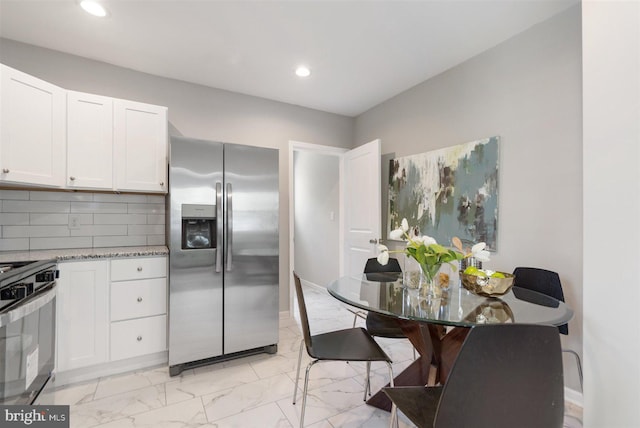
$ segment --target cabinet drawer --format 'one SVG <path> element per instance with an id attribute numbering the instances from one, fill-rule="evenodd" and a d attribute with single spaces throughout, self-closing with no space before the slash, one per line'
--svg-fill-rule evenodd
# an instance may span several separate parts
<path id="1" fill-rule="evenodd" d="M 167 349 L 166 336 L 166 315 L 111 323 L 111 361 L 139 356 L 152 353 L 164 351 Z"/>
<path id="2" fill-rule="evenodd" d="M 167 273 L 167 261 L 166 257 L 149 257 L 147 258 L 133 258 L 112 260 L 111 265 L 111 281 L 135 280 L 140 279 L 166 277 Z"/>
<path id="3" fill-rule="evenodd" d="M 167 306 L 167 297 L 166 278 L 155 278 L 142 280 L 119 282 L 112 283 L 110 293 L 111 321 L 118 321 L 128 319 L 165 314 Z"/>

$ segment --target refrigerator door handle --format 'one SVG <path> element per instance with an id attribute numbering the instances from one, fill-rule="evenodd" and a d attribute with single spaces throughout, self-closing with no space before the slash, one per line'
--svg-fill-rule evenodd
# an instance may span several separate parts
<path id="1" fill-rule="evenodd" d="M 231 183 L 227 183 L 226 192 L 227 203 L 226 206 L 226 225 L 227 229 L 226 234 L 226 247 L 225 251 L 226 263 L 226 270 L 231 272 L 232 268 L 232 254 L 233 232 L 233 211 L 232 202 L 233 196 L 232 191 L 232 187 Z"/>
<path id="2" fill-rule="evenodd" d="M 222 249 L 221 245 L 223 237 L 223 215 L 222 192 L 222 185 L 219 181 L 216 185 L 216 248 L 216 253 L 215 272 L 217 273 L 221 272 L 222 268 Z"/>

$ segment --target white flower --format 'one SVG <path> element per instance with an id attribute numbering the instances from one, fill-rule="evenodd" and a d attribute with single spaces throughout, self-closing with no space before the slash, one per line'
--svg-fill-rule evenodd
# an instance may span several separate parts
<path id="1" fill-rule="evenodd" d="M 436 240 L 433 238 L 426 235 L 421 235 L 423 236 L 416 236 L 418 237 L 414 238 L 414 241 L 421 242 L 426 246 L 433 244 L 437 244 Z"/>
<path id="2" fill-rule="evenodd" d="M 400 240 L 402 239 L 404 235 L 404 231 L 400 228 L 396 229 L 395 229 L 389 233 L 389 239 L 396 240 Z"/>
<path id="3" fill-rule="evenodd" d="M 408 222 L 406 218 L 403 218 L 402 222 L 401 223 L 401 228 L 403 232 L 407 232 L 409 228 Z"/>
<path id="4" fill-rule="evenodd" d="M 377 260 L 380 265 L 387 265 L 389 258 L 389 254 L 388 249 L 385 245 L 379 244 L 378 249 L 380 252 L 377 257 Z"/>
<path id="5" fill-rule="evenodd" d="M 486 244 L 485 242 L 481 242 L 474 245 L 471 250 L 472 256 L 473 257 L 482 262 L 486 262 L 490 261 L 490 252 L 487 250 L 485 250 Z"/>

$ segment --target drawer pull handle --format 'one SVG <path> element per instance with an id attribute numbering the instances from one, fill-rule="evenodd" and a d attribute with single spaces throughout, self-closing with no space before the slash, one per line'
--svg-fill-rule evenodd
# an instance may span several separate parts
<path id="1" fill-rule="evenodd" d="M 142 297 L 138 297 L 137 300 L 137 302 L 142 302 L 143 298 L 142 300 Z"/>
<path id="2" fill-rule="evenodd" d="M 138 267 L 137 270 L 139 272 L 140 272 L 144 269 L 142 267 Z"/>
<path id="3" fill-rule="evenodd" d="M 142 336 L 138 336 L 137 339 L 137 341 L 142 341 Z"/>

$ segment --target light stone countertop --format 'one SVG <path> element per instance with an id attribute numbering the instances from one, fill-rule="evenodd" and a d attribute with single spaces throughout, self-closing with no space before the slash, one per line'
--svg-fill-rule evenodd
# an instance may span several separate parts
<path id="1" fill-rule="evenodd" d="M 59 262 L 63 261 L 78 260 L 85 260 L 105 258 L 154 256 L 168 255 L 170 250 L 165 246 L 141 246 L 139 247 L 120 247 L 98 248 L 65 249 L 45 250 L 21 251 L 14 251 L 0 252 L 0 263 L 28 261 L 47 260 L 55 259 Z"/>

